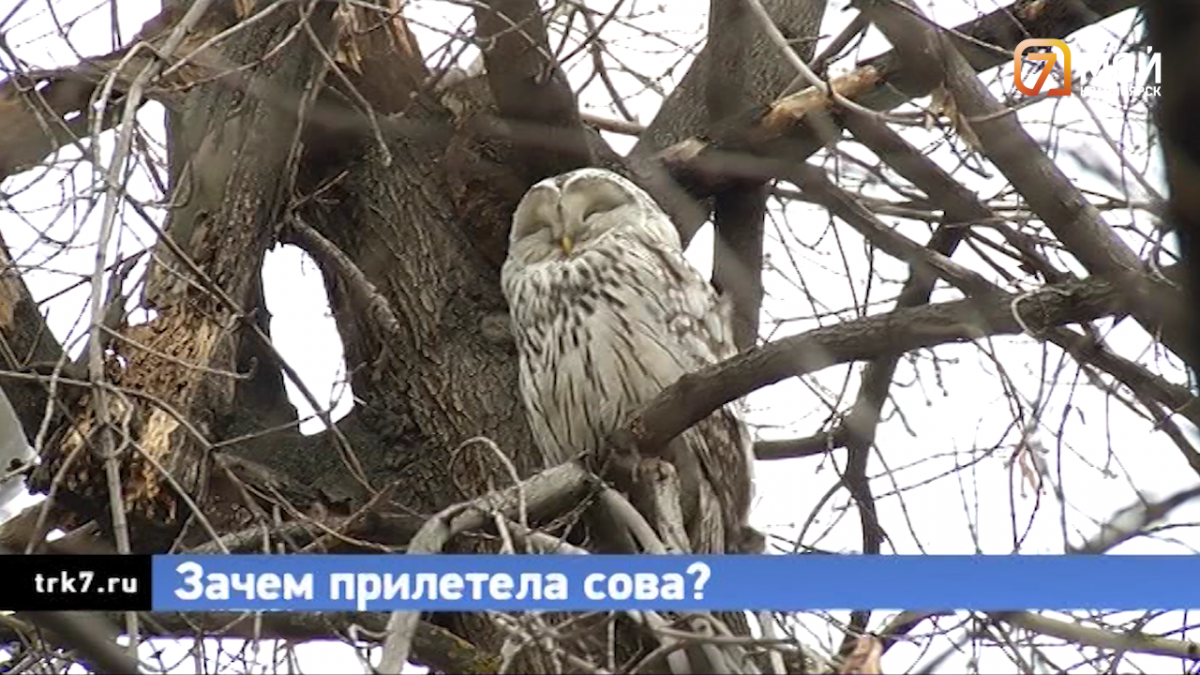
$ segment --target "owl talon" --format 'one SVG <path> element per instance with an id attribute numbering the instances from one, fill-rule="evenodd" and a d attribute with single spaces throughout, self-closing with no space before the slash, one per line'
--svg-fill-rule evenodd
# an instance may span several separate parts
<path id="1" fill-rule="evenodd" d="M 612 433 L 610 439 L 610 446 L 618 453 L 625 458 L 632 461 L 635 465 L 641 462 L 641 454 L 635 436 L 629 431 L 625 429 L 619 429 Z"/>

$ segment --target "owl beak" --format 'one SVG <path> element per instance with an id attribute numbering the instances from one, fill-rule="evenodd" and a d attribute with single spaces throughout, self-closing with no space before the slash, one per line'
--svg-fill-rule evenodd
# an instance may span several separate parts
<path id="1" fill-rule="evenodd" d="M 560 240 L 561 247 L 564 252 L 568 257 L 573 253 L 574 243 L 570 235 L 563 235 Z"/>

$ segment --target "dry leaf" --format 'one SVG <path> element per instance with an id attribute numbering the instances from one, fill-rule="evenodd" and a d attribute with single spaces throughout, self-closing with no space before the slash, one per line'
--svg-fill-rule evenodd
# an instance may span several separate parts
<path id="1" fill-rule="evenodd" d="M 955 99 L 947 87 L 943 83 L 931 92 L 930 107 L 934 112 L 945 116 L 962 139 L 974 150 L 978 152 L 983 149 L 980 141 L 968 122 L 966 117 L 959 112 Z"/>

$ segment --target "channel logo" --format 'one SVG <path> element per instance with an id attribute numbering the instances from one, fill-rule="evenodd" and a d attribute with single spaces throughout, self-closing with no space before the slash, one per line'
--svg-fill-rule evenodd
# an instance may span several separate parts
<path id="1" fill-rule="evenodd" d="M 1071 49 L 1062 39 L 1026 39 L 1019 43 L 1013 51 L 1014 71 L 1014 84 L 1019 91 L 1028 96 L 1035 96 L 1040 94 L 1047 78 L 1057 62 L 1058 56 L 1054 51 L 1033 53 L 1026 56 L 1025 52 L 1034 47 L 1055 47 L 1062 51 L 1063 57 L 1063 85 L 1046 91 L 1046 96 L 1066 96 L 1071 94 Z M 1029 87 L 1022 81 L 1023 58 L 1047 62 L 1033 86 Z"/>

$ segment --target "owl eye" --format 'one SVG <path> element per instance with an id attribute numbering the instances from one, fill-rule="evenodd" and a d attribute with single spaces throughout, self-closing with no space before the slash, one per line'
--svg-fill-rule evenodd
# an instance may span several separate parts
<path id="1" fill-rule="evenodd" d="M 585 208 L 582 219 L 586 222 L 591 217 L 605 213 L 611 212 L 622 204 L 618 202 L 593 202 Z"/>
<path id="2" fill-rule="evenodd" d="M 527 217 L 514 220 L 511 237 L 515 241 L 540 232 L 549 232 L 551 229 L 551 224 L 547 221 L 541 218 L 535 217 Z"/>
<path id="3" fill-rule="evenodd" d="M 628 195 L 616 185 L 609 182 L 597 182 L 586 184 L 586 193 L 588 200 L 583 209 L 582 218 L 585 222 L 593 216 L 612 211 L 628 203 L 629 199 Z"/>
<path id="4" fill-rule="evenodd" d="M 534 188 L 526 196 L 518 206 L 514 216 L 511 237 L 514 241 L 536 233 L 542 230 L 548 232 L 552 229 L 554 221 L 558 216 L 554 202 L 555 192 L 552 188 Z"/>

